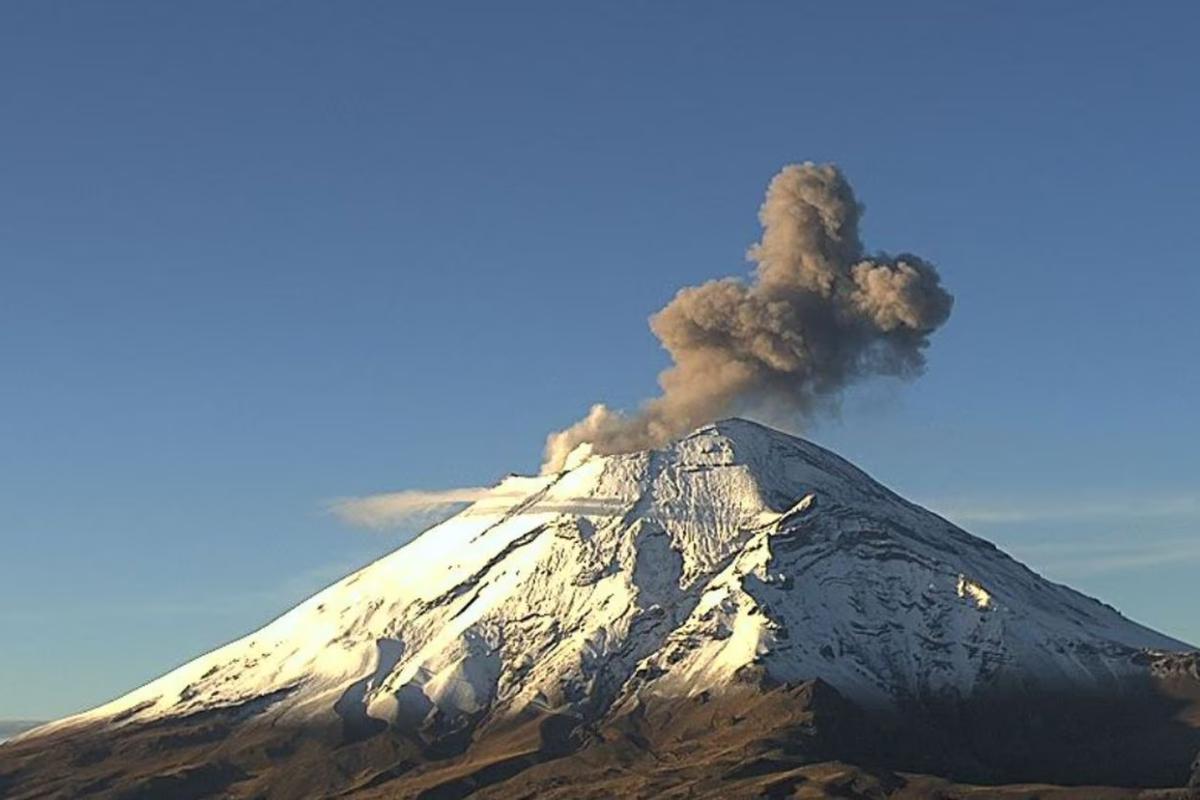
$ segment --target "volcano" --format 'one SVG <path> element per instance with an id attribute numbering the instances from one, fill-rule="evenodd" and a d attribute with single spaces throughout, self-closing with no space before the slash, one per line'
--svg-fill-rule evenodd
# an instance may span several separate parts
<path id="1" fill-rule="evenodd" d="M 30 731 L 0 746 L 0 797 L 238 798 L 685 797 L 957 797 L 990 785 L 990 796 L 1030 797 L 1027 783 L 1058 785 L 1037 796 L 1092 797 L 1096 787 L 1163 787 L 1160 796 L 1108 788 L 1104 797 L 1182 796 L 1200 743 L 1200 658 L 1188 645 L 1128 620 L 1111 607 L 1041 577 L 987 542 L 901 498 L 829 450 L 754 423 L 736 418 L 705 426 L 663 449 L 602 457 L 578 449 L 561 472 L 535 477 L 510 476 L 474 504 L 394 552 L 337 582 L 247 637 L 225 645 L 104 706 Z"/>

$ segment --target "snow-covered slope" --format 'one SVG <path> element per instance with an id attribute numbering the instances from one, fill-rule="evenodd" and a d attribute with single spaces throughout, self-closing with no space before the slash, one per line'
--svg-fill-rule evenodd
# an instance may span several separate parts
<path id="1" fill-rule="evenodd" d="M 913 697 L 953 697 L 1010 684 L 1101 688 L 1145 668 L 1139 650 L 1187 650 L 1188 646 L 1131 622 L 1107 606 L 1041 578 L 989 544 L 895 495 L 841 458 L 819 447 L 741 419 L 706 426 L 665 450 L 601 457 L 578 453 L 571 468 L 554 476 L 508 478 L 481 501 L 388 556 L 332 585 L 257 632 L 220 648 L 105 706 L 39 729 L 38 734 L 92 721 L 118 726 L 243 704 L 281 720 L 340 719 L 349 726 L 413 725 L 444 732 L 479 725 L 531 707 L 595 718 L 640 696 L 687 696 L 713 690 L 750 672 L 785 681 L 821 678 L 861 704 L 885 707 Z"/>

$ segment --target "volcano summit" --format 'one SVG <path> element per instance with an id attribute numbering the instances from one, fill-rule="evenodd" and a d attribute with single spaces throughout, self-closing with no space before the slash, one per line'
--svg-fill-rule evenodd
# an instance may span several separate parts
<path id="1" fill-rule="evenodd" d="M 803 790 L 810 796 L 957 796 L 961 782 L 1183 787 L 1200 744 L 1200 670 L 1192 647 L 1130 621 L 1108 606 L 1042 578 L 991 545 L 898 496 L 828 450 L 750 422 L 734 419 L 708 425 L 659 450 L 598 457 L 580 450 L 554 475 L 507 478 L 478 502 L 409 544 L 327 588 L 253 634 L 211 652 L 104 706 L 33 730 L 0 747 L 0 797 L 194 797 L 787 797 Z"/>

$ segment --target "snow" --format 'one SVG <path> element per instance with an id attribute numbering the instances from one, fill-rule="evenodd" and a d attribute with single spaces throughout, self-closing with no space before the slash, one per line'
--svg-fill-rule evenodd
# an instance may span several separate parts
<path id="1" fill-rule="evenodd" d="M 975 582 L 968 579 L 964 575 L 959 575 L 958 582 L 956 588 L 959 598 L 969 598 L 974 601 L 976 606 L 981 609 L 987 609 L 991 603 L 991 595 L 982 586 Z"/>
<path id="2" fill-rule="evenodd" d="M 1187 650 L 1186 645 L 1131 622 L 1109 607 L 1038 576 L 981 539 L 902 499 L 830 451 L 744 420 L 729 420 L 704 427 L 663 450 L 608 456 L 574 452 L 568 469 L 555 475 L 507 478 L 476 503 L 386 557 L 344 578 L 249 636 L 213 651 L 102 707 L 39 729 L 45 731 L 88 722 L 122 725 L 245 703 L 286 690 L 286 697 L 264 712 L 287 719 L 354 718 L 419 723 L 485 714 L 498 718 L 531 706 L 595 714 L 644 693 L 686 696 L 721 686 L 750 665 L 782 680 L 823 679 L 859 702 L 884 705 L 924 693 L 966 693 L 1019 676 L 1032 682 L 1097 684 L 1139 670 L 1139 650 Z"/>

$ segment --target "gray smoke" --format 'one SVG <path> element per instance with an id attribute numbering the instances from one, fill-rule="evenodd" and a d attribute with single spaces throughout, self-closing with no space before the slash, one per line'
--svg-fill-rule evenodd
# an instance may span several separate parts
<path id="1" fill-rule="evenodd" d="M 631 417 L 597 404 L 583 420 L 548 437 L 543 472 L 559 471 L 577 445 L 590 444 L 592 453 L 607 454 L 657 447 L 699 426 L 737 412 L 768 409 L 802 419 L 854 381 L 869 375 L 915 376 L 923 370 L 929 335 L 948 319 L 953 301 L 932 265 L 914 255 L 865 255 L 857 227 L 863 210 L 841 172 L 834 165 L 788 165 L 771 180 L 759 216 L 763 229 L 761 241 L 750 248 L 747 258 L 757 265 L 751 282 L 725 278 L 682 289 L 668 305 L 650 318 L 650 326 L 675 363 L 659 375 L 660 393 Z"/>

